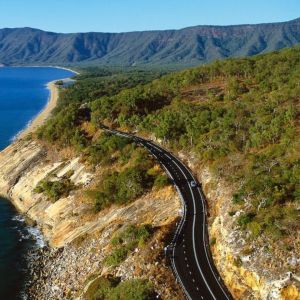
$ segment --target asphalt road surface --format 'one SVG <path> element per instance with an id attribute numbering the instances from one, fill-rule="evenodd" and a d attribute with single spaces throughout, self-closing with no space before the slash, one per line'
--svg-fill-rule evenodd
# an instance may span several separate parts
<path id="1" fill-rule="evenodd" d="M 108 129 L 105 129 L 114 134 L 130 138 L 142 146 L 148 149 L 152 155 L 156 158 L 164 169 L 175 186 L 180 196 L 182 203 L 182 218 L 178 225 L 172 243 L 164 250 L 170 261 L 176 279 L 180 284 L 187 298 L 193 300 L 204 299 L 210 300 L 233 299 L 221 278 L 213 263 L 209 247 L 209 243 L 207 227 L 207 216 L 206 203 L 200 186 L 196 179 L 188 168 L 179 160 L 169 152 L 152 142 L 126 133 Z"/>

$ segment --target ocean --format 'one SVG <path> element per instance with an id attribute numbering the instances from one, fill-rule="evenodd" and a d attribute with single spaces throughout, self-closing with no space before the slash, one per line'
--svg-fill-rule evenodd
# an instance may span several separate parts
<path id="1" fill-rule="evenodd" d="M 17 68 L 8 67 L 0 68 L 0 150 L 9 145 L 13 139 L 45 106 L 50 95 L 50 91 L 46 87 L 47 83 L 51 81 L 69 77 L 75 75 L 70 71 L 56 68 L 42 67 L 15 67 Z M 26 257 L 30 251 L 36 247 L 43 246 L 43 241 L 39 232 L 37 229 L 26 225 L 23 217 L 19 215 L 9 201 L 0 198 L 0 299 L 5 300 L 24 299 L 23 292 L 27 272 L 26 267 Z"/>

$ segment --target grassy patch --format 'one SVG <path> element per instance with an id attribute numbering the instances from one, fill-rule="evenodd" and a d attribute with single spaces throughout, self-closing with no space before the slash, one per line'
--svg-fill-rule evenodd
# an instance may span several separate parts
<path id="1" fill-rule="evenodd" d="M 116 278 L 106 278 L 100 277 L 92 283 L 84 297 L 85 300 L 149 300 L 154 298 L 155 294 L 153 286 L 148 280 L 140 279 L 134 279 L 128 280 L 121 282 Z"/>
<path id="2" fill-rule="evenodd" d="M 153 232 L 153 230 L 150 225 L 144 225 L 138 226 L 130 225 L 122 229 L 114 235 L 110 242 L 113 247 L 111 253 L 107 256 L 105 260 L 105 264 L 109 266 L 114 266 L 118 265 L 127 258 L 128 254 L 132 251 L 137 247 L 142 247 L 145 243 L 150 237 Z"/>

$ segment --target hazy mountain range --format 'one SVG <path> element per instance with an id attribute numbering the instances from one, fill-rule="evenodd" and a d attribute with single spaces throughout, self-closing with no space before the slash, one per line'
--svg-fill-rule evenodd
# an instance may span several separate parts
<path id="1" fill-rule="evenodd" d="M 292 46 L 300 43 L 300 18 L 288 22 L 250 25 L 218 26 L 198 26 L 186 28 L 179 30 L 148 31 L 121 33 L 98 33 L 94 32 L 65 34 L 50 32 L 29 28 L 8 28 L 0 29 L 0 64 L 13 65 L 48 65 L 52 64 L 59 65 L 93 64 L 106 65 L 169 65 L 186 66 L 204 63 L 217 59 L 229 57 L 254 55 Z"/>

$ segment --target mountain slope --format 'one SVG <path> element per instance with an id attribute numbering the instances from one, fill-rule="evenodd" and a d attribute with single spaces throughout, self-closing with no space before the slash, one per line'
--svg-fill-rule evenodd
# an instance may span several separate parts
<path id="1" fill-rule="evenodd" d="M 62 65 L 79 64 L 126 65 L 152 64 L 157 65 L 175 65 L 184 66 L 205 63 L 217 59 L 229 57 L 254 55 L 292 46 L 300 43 L 300 18 L 289 22 L 252 25 L 220 26 L 198 26 L 186 28 L 179 30 L 152 31 L 121 33 L 81 33 L 63 34 L 48 32 L 30 28 L 0 29 L 0 64 L 18 65 L 23 64 L 57 64 Z"/>
<path id="2" fill-rule="evenodd" d="M 107 139 L 99 127 L 99 123 L 128 132 L 135 132 L 138 136 L 154 140 L 170 151 L 188 165 L 201 184 L 207 200 L 210 243 L 216 266 L 235 299 L 262 299 L 283 300 L 299 299 L 299 260 L 300 246 L 298 233 L 300 229 L 300 141 L 299 137 L 300 127 L 300 88 L 299 84 L 300 68 L 300 46 L 250 58 L 226 60 L 167 75 L 145 85 L 138 85 L 133 88 L 121 88 L 119 93 L 111 93 L 110 82 L 106 83 L 108 93 L 101 97 L 97 91 L 106 89 L 101 82 L 105 80 L 81 74 L 75 84 L 63 92 L 55 114 L 36 134 L 45 143 L 64 149 L 72 146 L 83 155 L 82 161 L 92 161 L 98 165 L 107 158 L 114 162 L 115 158 L 107 149 L 113 148 L 114 142 L 107 143 Z M 97 188 L 101 196 L 100 200 L 94 198 L 95 205 L 106 204 L 111 194 L 117 194 L 118 189 L 105 190 L 108 183 Z M 86 102 L 92 111 L 88 118 L 74 124 L 77 115 L 82 115 L 82 106 Z M 126 164 L 126 155 L 122 155 L 122 159 Z"/>

